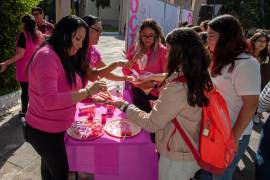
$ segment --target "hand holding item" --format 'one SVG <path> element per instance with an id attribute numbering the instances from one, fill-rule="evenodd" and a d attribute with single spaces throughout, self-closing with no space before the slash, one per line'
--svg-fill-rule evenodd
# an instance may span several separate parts
<path id="1" fill-rule="evenodd" d="M 118 108 L 119 108 L 124 105 L 125 101 L 121 99 L 117 99 L 115 100 L 111 100 L 106 102 L 107 104 L 112 105 Z"/>
<path id="2" fill-rule="evenodd" d="M 136 78 L 132 76 L 125 76 L 125 81 L 131 82 L 136 81 Z"/>
<path id="3" fill-rule="evenodd" d="M 101 97 L 102 96 L 95 95 L 91 97 L 92 101 L 95 103 L 105 103 L 108 101 L 106 99 Z"/>
<path id="4" fill-rule="evenodd" d="M 107 86 L 105 82 L 103 81 L 97 81 L 93 83 L 92 86 L 86 88 L 88 93 L 88 96 L 92 96 L 92 95 L 97 93 L 101 91 L 102 92 L 107 91 Z"/>
<path id="5" fill-rule="evenodd" d="M 154 81 L 137 81 L 133 83 L 135 87 L 139 88 L 143 90 L 148 89 L 156 88 L 156 86 L 158 86 L 156 82 Z"/>

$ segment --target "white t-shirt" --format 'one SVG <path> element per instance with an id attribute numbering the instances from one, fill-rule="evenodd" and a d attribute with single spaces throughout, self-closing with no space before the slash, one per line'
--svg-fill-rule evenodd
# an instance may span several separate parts
<path id="1" fill-rule="evenodd" d="M 231 65 L 226 66 L 221 70 L 222 75 L 219 75 L 213 78 L 212 79 L 217 88 L 218 91 L 222 94 L 226 101 L 232 122 L 232 127 L 235 123 L 243 103 L 241 96 L 248 95 L 260 95 L 261 80 L 260 71 L 260 66 L 256 59 L 250 55 L 245 53 L 241 53 L 236 59 L 234 68 L 232 72 L 227 72 Z M 251 122 L 243 134 L 244 135 L 251 134 L 252 130 L 252 120 Z"/>

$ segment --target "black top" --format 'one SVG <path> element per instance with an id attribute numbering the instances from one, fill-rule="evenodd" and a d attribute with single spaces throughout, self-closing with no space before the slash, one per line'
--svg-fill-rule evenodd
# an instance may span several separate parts
<path id="1" fill-rule="evenodd" d="M 26 38 L 23 32 L 21 32 L 18 38 L 17 44 L 17 48 L 18 47 L 26 49 Z"/>

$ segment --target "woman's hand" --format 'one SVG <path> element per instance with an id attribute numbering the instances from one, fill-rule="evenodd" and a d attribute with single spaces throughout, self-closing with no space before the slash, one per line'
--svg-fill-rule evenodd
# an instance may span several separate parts
<path id="1" fill-rule="evenodd" d="M 91 96 L 94 94 L 99 93 L 97 92 L 103 91 L 101 92 L 107 91 L 107 86 L 105 82 L 103 81 L 98 81 L 94 82 L 91 86 L 86 88 L 88 92 L 88 95 Z"/>
<path id="2" fill-rule="evenodd" d="M 112 105 L 118 108 L 120 108 L 125 102 L 125 101 L 121 99 L 116 99 L 118 100 L 111 100 L 106 102 L 106 104 Z"/>
<path id="3" fill-rule="evenodd" d="M 3 62 L 4 63 L 0 63 L 0 73 L 4 72 L 7 68 L 8 64 L 7 66 L 7 63 Z"/>
<path id="4" fill-rule="evenodd" d="M 132 82 L 136 81 L 136 78 L 132 76 L 125 76 L 125 81 Z"/>
<path id="5" fill-rule="evenodd" d="M 139 81 L 135 83 L 134 82 L 134 86 L 143 90 L 147 89 L 154 88 L 154 84 L 155 86 L 154 81 Z"/>

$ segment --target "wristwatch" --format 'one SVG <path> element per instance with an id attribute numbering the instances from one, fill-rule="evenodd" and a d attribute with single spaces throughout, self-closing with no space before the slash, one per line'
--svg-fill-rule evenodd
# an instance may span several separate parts
<path id="1" fill-rule="evenodd" d="M 127 109 L 129 105 L 129 103 L 125 101 L 121 106 L 122 107 L 119 107 L 120 110 L 124 112 L 126 112 Z"/>

